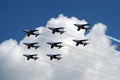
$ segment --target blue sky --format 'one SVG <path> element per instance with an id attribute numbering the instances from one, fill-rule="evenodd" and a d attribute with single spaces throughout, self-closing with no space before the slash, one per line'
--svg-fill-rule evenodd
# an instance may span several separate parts
<path id="1" fill-rule="evenodd" d="M 53 17 L 57 17 L 58 15 L 62 13 L 66 16 L 70 17 L 74 16 L 81 20 L 82 19 L 84 19 L 91 24 L 92 27 L 95 23 L 101 22 L 108 26 L 107 34 L 116 38 L 120 39 L 119 36 L 120 38 L 120 26 L 119 22 L 120 16 L 120 8 L 119 10 L 120 4 L 119 6 L 120 1 L 118 0 L 110 0 L 112 1 L 104 0 L 89 0 L 91 1 L 85 0 L 34 0 L 36 1 L 32 0 L 1 0 L 0 3 L 0 24 L 1 28 L 0 30 L 1 34 L 0 35 L 1 37 L 0 42 L 1 42 L 10 38 L 11 38 L 15 39 L 19 41 L 26 35 L 21 31 L 24 29 L 33 29 L 39 26 L 45 26 L 48 20 Z"/>
<path id="2" fill-rule="evenodd" d="M 120 40 L 118 40 L 119 43 L 113 41 L 113 44 L 117 44 L 118 46 L 117 50 L 111 45 L 104 32 L 107 24 L 107 28 L 106 34 L 115 38 L 120 39 L 120 25 L 119 21 L 120 17 L 120 0 L 0 0 L 0 55 L 0 80 L 56 80 L 99 80 L 120 80 L 120 73 L 119 69 L 120 65 Z M 84 47 L 81 45 L 76 48 L 76 43 L 71 40 L 78 38 L 84 38 L 84 31 L 78 32 L 76 27 L 71 23 L 82 21 L 84 19 L 91 24 L 90 27 L 96 24 L 88 35 L 90 40 L 88 41 L 88 45 Z M 43 34 L 36 38 L 34 37 L 25 37 L 26 34 L 21 30 L 26 29 L 34 29 L 40 26 L 45 26 L 47 22 L 47 26 L 54 26 L 55 28 L 56 22 L 58 26 L 64 25 L 66 33 L 63 35 L 55 34 L 54 36 L 49 29 L 43 28 L 39 28 L 40 32 L 41 30 Z M 52 49 L 50 47 L 46 42 L 50 42 L 52 41 L 59 41 L 63 42 L 63 48 L 59 49 L 56 48 Z M 26 45 L 23 45 L 23 42 L 38 42 L 41 47 L 37 49 L 30 49 L 28 50 Z M 37 61 L 31 60 L 27 62 L 26 57 L 22 56 L 24 54 L 34 54 L 32 53 L 38 54 L 39 58 Z M 51 54 L 63 54 L 60 56 L 64 58 L 59 61 L 54 60 L 52 62 L 49 57 L 45 55 L 50 53 Z M 71 19 L 72 16 L 76 17 Z M 53 17 L 54 19 L 49 20 Z M 77 17 L 79 20 L 76 20 Z M 70 18 L 66 18 L 66 16 Z M 66 22 L 66 24 L 63 23 Z M 20 44 L 17 43 L 20 42 Z M 32 72 L 32 77 L 31 75 Z"/>

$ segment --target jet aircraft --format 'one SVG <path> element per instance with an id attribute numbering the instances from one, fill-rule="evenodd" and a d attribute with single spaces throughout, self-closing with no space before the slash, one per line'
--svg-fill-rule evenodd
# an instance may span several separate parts
<path id="1" fill-rule="evenodd" d="M 23 54 L 23 56 L 27 57 L 27 60 L 32 59 L 37 60 L 39 58 L 38 55 L 39 54 Z"/>
<path id="2" fill-rule="evenodd" d="M 55 48 L 53 47 L 58 47 L 59 50 L 61 47 L 64 47 L 60 44 L 63 42 L 47 42 L 47 44 L 51 45 L 51 49 Z"/>
<path id="3" fill-rule="evenodd" d="M 48 27 L 48 29 L 52 30 L 52 34 L 56 34 L 54 33 L 56 32 L 61 34 L 65 32 L 64 29 L 64 27 L 52 28 L 54 27 Z"/>
<path id="4" fill-rule="evenodd" d="M 36 38 L 37 36 L 41 34 L 38 32 L 40 30 L 24 30 L 22 31 L 26 32 L 28 37 L 31 35 L 35 35 Z"/>
<path id="5" fill-rule="evenodd" d="M 46 55 L 50 57 L 50 60 L 55 59 L 59 60 L 62 59 L 61 54 L 48 54 Z"/>
<path id="6" fill-rule="evenodd" d="M 72 41 L 76 42 L 76 46 L 78 46 L 80 44 L 84 46 L 85 46 L 90 43 L 85 42 L 89 40 L 87 39 L 83 39 L 85 40 L 74 40 Z"/>
<path id="7" fill-rule="evenodd" d="M 86 31 L 90 29 L 88 25 L 91 25 L 89 24 L 73 24 L 78 27 L 77 31 L 80 31 L 78 30 L 82 29 Z"/>
<path id="8" fill-rule="evenodd" d="M 36 49 L 40 47 L 38 44 L 38 42 L 34 42 L 36 43 L 22 43 L 27 46 L 28 50 L 29 49 L 32 47 Z"/>

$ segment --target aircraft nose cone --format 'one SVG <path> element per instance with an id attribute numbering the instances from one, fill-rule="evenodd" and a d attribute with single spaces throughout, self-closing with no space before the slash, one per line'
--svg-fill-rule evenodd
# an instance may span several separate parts
<path id="1" fill-rule="evenodd" d="M 50 42 L 47 42 L 47 44 L 50 44 Z"/>
<path id="2" fill-rule="evenodd" d="M 49 27 L 48 27 L 48 29 L 53 29 Z"/>
<path id="3" fill-rule="evenodd" d="M 86 25 L 91 25 L 89 23 Z"/>
<path id="4" fill-rule="evenodd" d="M 23 54 L 23 56 L 26 56 L 26 54 Z"/>
<path id="5" fill-rule="evenodd" d="M 24 32 L 25 32 L 25 30 L 21 30 Z"/>
<path id="6" fill-rule="evenodd" d="M 78 24 L 73 24 L 76 26 L 78 26 Z"/>
<path id="7" fill-rule="evenodd" d="M 46 54 L 46 56 L 51 56 L 48 54 Z"/>
<path id="8" fill-rule="evenodd" d="M 72 40 L 75 41 L 77 40 Z"/>
<path id="9" fill-rule="evenodd" d="M 23 32 L 28 32 L 28 30 L 26 29 L 24 29 Z"/>
<path id="10" fill-rule="evenodd" d="M 25 45 L 27 45 L 27 43 L 22 43 Z"/>
<path id="11" fill-rule="evenodd" d="M 27 43 L 22 43 L 25 44 Z"/>

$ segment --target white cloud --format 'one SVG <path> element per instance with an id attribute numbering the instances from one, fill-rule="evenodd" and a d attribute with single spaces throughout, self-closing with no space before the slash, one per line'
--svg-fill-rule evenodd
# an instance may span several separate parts
<path id="1" fill-rule="evenodd" d="M 68 18 L 62 14 L 55 18 L 51 18 L 47 23 L 45 27 L 43 26 L 36 28 L 40 30 L 41 34 L 41 35 L 37 38 L 33 36 L 29 37 L 24 37 L 21 41 L 19 45 L 16 40 L 11 39 L 4 42 L 0 44 L 0 65 L 1 63 L 0 72 L 0 79 L 3 80 L 51 80 L 68 80 L 66 79 L 75 80 L 90 80 L 88 79 L 95 80 L 119 80 L 120 76 L 119 65 L 120 62 L 119 55 L 115 55 L 117 51 L 115 50 L 115 46 L 111 45 L 111 41 L 106 36 L 105 32 L 107 29 L 106 25 L 99 23 L 95 24 L 90 32 L 85 36 L 84 34 L 84 30 L 78 31 L 77 32 L 77 27 L 76 27 L 72 24 L 76 23 L 80 23 L 83 24 L 88 22 L 84 20 L 78 20 L 78 19 L 74 17 Z M 75 46 L 75 42 L 71 41 L 74 39 L 83 39 L 85 38 L 89 38 L 89 40 L 90 44 L 85 47 L 81 46 L 81 45 L 77 47 Z M 32 60 L 28 61 L 21 55 L 25 53 L 38 53 L 40 58 L 39 60 L 35 61 Z M 49 53 L 61 53 L 63 57 L 64 58 L 60 61 L 55 61 L 57 60 L 50 61 L 48 57 L 45 55 Z M 36 50 L 32 49 L 28 50 L 26 46 L 22 44 L 24 42 L 38 42 L 42 46 Z M 62 27 L 60 26 L 65 27 L 65 33 L 61 35 L 57 33 L 54 36 L 51 31 L 52 30 L 47 29 L 47 27 Z M 59 49 L 56 48 L 50 49 L 50 46 L 45 42 L 50 42 L 52 41 L 62 41 L 64 46 L 63 48 Z"/>
<path id="2" fill-rule="evenodd" d="M 1 44 L 0 45 L 0 56 L 1 54 L 0 59 L 0 79 L 3 80 L 47 80 L 52 78 L 52 71 L 53 73 L 52 69 L 53 70 L 51 66 L 52 65 L 50 65 L 46 63 L 44 63 L 38 60 L 39 61 L 27 61 L 26 58 L 25 59 L 22 55 L 26 52 L 25 48 L 22 47 L 18 45 L 16 41 L 11 39 L 6 41 L 5 41 Z"/>

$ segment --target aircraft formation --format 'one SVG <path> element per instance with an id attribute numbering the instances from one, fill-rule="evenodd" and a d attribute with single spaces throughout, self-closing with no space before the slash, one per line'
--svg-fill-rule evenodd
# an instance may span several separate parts
<path id="1" fill-rule="evenodd" d="M 32 35 L 36 37 L 37 37 L 42 34 L 39 33 L 39 30 L 23 30 L 27 35 L 29 38 L 31 34 Z M 59 33 L 62 35 L 65 31 L 66 32 L 65 30 L 64 32 L 64 27 L 59 27 L 55 28 L 51 27 L 48 27 L 48 29 L 52 30 L 52 34 Z M 77 30 L 78 31 L 80 31 L 82 29 L 86 31 L 92 28 L 89 27 L 90 24 L 74 24 L 74 26 L 78 27 Z M 59 49 L 60 49 L 65 46 L 61 44 L 64 42 L 48 42 L 46 43 L 51 46 L 50 47 L 52 50 L 55 46 L 56 47 Z M 34 48 L 36 49 L 40 47 L 39 43 L 37 42 L 30 43 L 26 42 L 22 43 L 27 46 L 27 49 Z M 76 40 L 72 40 L 76 43 L 76 46 L 79 46 L 80 44 L 84 46 L 85 46 L 90 43 L 86 42 L 88 41 L 88 39 L 84 39 L 80 40 L 78 39 L 74 39 Z M 50 61 L 51 60 L 55 59 L 59 61 L 61 58 L 62 60 L 61 54 L 46 54 L 46 56 L 50 57 Z M 23 57 L 24 55 L 27 59 L 28 60 L 32 59 L 35 60 L 39 59 L 38 54 L 23 54 Z"/>

